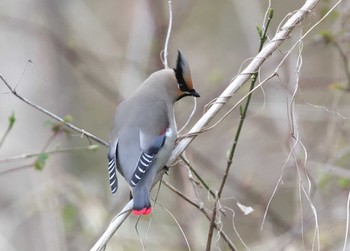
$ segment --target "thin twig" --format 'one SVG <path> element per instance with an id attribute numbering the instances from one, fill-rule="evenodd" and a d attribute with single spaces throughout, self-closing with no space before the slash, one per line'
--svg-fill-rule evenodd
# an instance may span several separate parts
<path id="1" fill-rule="evenodd" d="M 16 119 L 14 114 L 13 112 L 9 118 L 9 121 L 8 126 L 5 132 L 1 138 L 0 141 L 0 148 L 1 148 L 6 139 L 10 132 L 13 127 L 14 124 Z"/>
<path id="2" fill-rule="evenodd" d="M 111 222 L 107 229 L 105 231 L 100 238 L 90 250 L 91 251 L 100 251 L 104 250 L 106 245 L 111 238 L 125 220 L 129 215 L 131 211 L 133 204 L 133 199 L 131 199 L 124 207 L 119 214 L 115 216 L 115 217 Z"/>
<path id="3" fill-rule="evenodd" d="M 171 212 L 171 211 L 161 204 L 159 203 L 157 204 L 166 212 L 170 215 L 179 229 L 182 235 L 183 236 L 187 246 L 187 248 L 189 251 L 193 251 L 192 250 L 190 246 L 190 244 L 186 235 L 183 229 L 178 221 L 175 217 Z"/>
<path id="4" fill-rule="evenodd" d="M 349 190 L 348 196 L 346 208 L 346 223 L 345 234 L 343 250 L 344 251 L 346 250 L 347 243 L 349 230 L 349 222 L 350 218 L 349 220 L 350 214 L 350 192 Z"/>
<path id="5" fill-rule="evenodd" d="M 33 166 L 33 164 L 25 164 L 27 165 L 18 166 L 14 168 L 8 169 L 0 172 L 0 175 L 2 175 L 10 173 L 14 171 L 23 170 L 23 169 L 32 168 Z"/>
<path id="6" fill-rule="evenodd" d="M 168 182 L 165 180 L 163 178 L 161 182 L 172 191 L 183 199 L 190 204 L 198 209 L 200 209 L 203 207 L 197 203 L 193 201 L 189 198 L 174 187 Z"/>
<path id="7" fill-rule="evenodd" d="M 215 193 L 204 180 L 192 166 L 188 161 L 182 154 L 180 157 L 183 162 L 184 160 L 184 162 L 190 169 L 193 174 L 197 177 L 200 182 L 207 190 L 213 197 L 214 199 L 216 198 L 216 194 Z"/>
<path id="8" fill-rule="evenodd" d="M 250 89 L 249 91 L 250 93 L 247 98 L 246 103 L 243 110 L 241 109 L 240 117 L 240 121 L 236 132 L 232 146 L 230 150 L 228 158 L 225 172 L 219 189 L 216 198 L 213 211 L 211 218 L 208 234 L 206 250 L 209 251 L 211 250 L 211 246 L 214 227 L 215 222 L 220 199 L 224 188 L 226 183 L 227 178 L 229 174 L 235 152 L 241 132 L 246 116 L 251 99 L 252 95 L 252 90 L 254 89 L 255 85 L 258 75 L 258 71 L 252 75 L 252 79 Z M 261 51 L 265 42 L 267 38 L 267 31 L 273 16 L 273 10 L 269 8 L 268 13 L 268 17 L 266 25 L 263 32 L 260 27 L 257 27 L 259 36 L 260 36 L 260 41 L 259 52 Z"/>
<path id="9" fill-rule="evenodd" d="M 81 134 L 81 136 L 84 136 L 101 144 L 107 147 L 108 143 L 107 142 L 92 134 L 84 130 L 77 127 L 70 123 L 65 121 L 65 120 L 53 113 L 40 106 L 35 104 L 26 98 L 21 95 L 13 88 L 11 86 L 5 79 L 1 74 L 0 78 L 11 92 L 11 93 L 24 102 L 43 113 L 58 121 L 62 123 L 67 127 Z"/>
<path id="10" fill-rule="evenodd" d="M 210 220 L 210 216 L 209 210 L 202 206 L 194 202 L 178 190 L 165 180 L 162 180 L 163 184 L 179 196 L 190 204 L 198 209 L 205 215 L 208 220 Z M 236 250 L 233 243 L 232 242 L 227 235 L 220 226 L 215 223 L 214 226 L 217 230 L 221 236 L 225 241 L 227 243 L 231 250 Z"/>
<path id="11" fill-rule="evenodd" d="M 55 131 L 53 135 L 50 136 L 50 137 L 45 144 L 41 151 L 42 152 L 25 154 L 3 159 L 0 159 L 0 163 L 3 162 L 16 161 L 33 158 L 35 157 L 39 158 L 40 156 L 52 154 L 68 152 L 75 151 L 82 151 L 87 150 L 94 151 L 98 149 L 100 145 L 92 145 L 81 147 L 65 148 L 52 150 L 47 152 L 47 148 L 51 145 L 53 141 L 56 137 L 61 131 Z M 38 160 L 33 163 L 24 165 L 25 166 L 18 166 L 8 169 L 4 170 L 0 170 L 0 176 L 11 172 L 21 170 L 25 168 L 35 167 L 38 168 L 37 165 L 41 165 L 37 162 Z"/>
<path id="12" fill-rule="evenodd" d="M 62 148 L 49 151 L 40 152 L 36 153 L 23 154 L 16 156 L 11 157 L 3 159 L 0 159 L 0 163 L 2 162 L 15 161 L 36 157 L 37 157 L 41 154 L 53 154 L 69 152 L 75 151 L 94 150 L 98 149 L 98 145 L 91 145 L 87 146 L 80 147 L 66 148 Z"/>
<path id="13" fill-rule="evenodd" d="M 30 59 L 28 59 L 23 70 L 17 83 L 15 87 L 13 88 L 16 90 L 20 83 L 25 73 L 27 68 L 30 63 L 32 63 L 34 62 Z"/>
<path id="14" fill-rule="evenodd" d="M 165 68 L 169 68 L 168 65 L 168 47 L 171 33 L 172 27 L 172 1 L 170 0 L 168 0 L 169 17 L 169 21 L 167 33 L 165 41 L 163 53 L 163 57 L 162 60 Z"/>
<path id="15" fill-rule="evenodd" d="M 2 137 L 1 136 L 0 143 L 0 148 L 1 148 L 6 139 L 9 134 L 11 130 L 11 129 L 10 125 L 6 130 Z"/>
<path id="16" fill-rule="evenodd" d="M 338 42 L 334 39 L 332 42 L 334 46 L 335 46 L 339 53 L 343 62 L 344 70 L 347 80 L 346 82 L 347 86 L 346 90 L 350 90 L 350 71 L 349 62 L 348 58 L 346 54 L 341 47 Z"/>
<path id="17" fill-rule="evenodd" d="M 55 131 L 53 131 L 53 133 L 46 142 L 42 148 L 41 152 L 45 152 L 58 136 L 63 132 L 61 127 L 59 130 Z"/>

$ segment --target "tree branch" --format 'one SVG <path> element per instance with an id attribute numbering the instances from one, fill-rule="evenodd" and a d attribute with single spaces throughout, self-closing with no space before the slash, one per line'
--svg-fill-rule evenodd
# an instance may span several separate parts
<path id="1" fill-rule="evenodd" d="M 100 238 L 90 250 L 91 251 L 95 250 L 97 251 L 101 251 L 105 249 L 106 245 L 111 238 L 125 220 L 129 215 L 131 211 L 133 204 L 133 199 L 131 199 L 124 207 L 118 215 L 116 215 Z"/>
<path id="2" fill-rule="evenodd" d="M 0 159 L 0 163 L 2 162 L 15 161 L 36 157 L 37 157 L 41 154 L 45 153 L 46 154 L 53 154 L 70 152 L 77 151 L 83 151 L 87 150 L 94 151 L 98 149 L 100 147 L 97 145 L 91 145 L 87 146 L 78 147 L 66 148 L 59 148 L 54 150 L 37 152 L 38 153 L 33 153 L 23 154 L 16 156 Z"/>
<path id="3" fill-rule="evenodd" d="M 200 210 L 206 217 L 209 221 L 211 216 L 208 210 L 204 207 L 194 202 L 179 191 L 169 183 L 163 179 L 162 178 L 162 183 L 172 191 L 175 193 L 190 204 Z M 222 227 L 215 223 L 214 222 L 214 226 L 217 230 L 221 236 L 225 241 L 228 245 L 232 251 L 234 251 L 236 250 L 234 245 L 230 239 L 223 230 Z"/>
<path id="4" fill-rule="evenodd" d="M 1 74 L 0 78 L 11 92 L 11 93 L 24 102 L 36 109 L 56 120 L 60 122 L 66 126 L 67 127 L 81 134 L 81 136 L 84 136 L 101 144 L 101 145 L 108 146 L 107 142 L 92 134 L 88 132 L 87 132 L 83 129 L 81 129 L 66 121 L 60 117 L 42 107 L 31 102 L 31 101 L 17 93 L 16 89 L 12 87 L 11 86 L 5 79 Z"/>
<path id="5" fill-rule="evenodd" d="M 251 99 L 253 93 L 252 92 L 255 86 L 256 81 L 258 76 L 258 71 L 252 75 L 251 79 L 251 83 L 249 91 L 244 108 L 240 107 L 240 119 L 239 123 L 233 142 L 231 149 L 230 148 L 229 155 L 227 161 L 226 169 L 215 200 L 213 212 L 211 217 L 209 230 L 208 232 L 207 245 L 206 250 L 209 251 L 211 250 L 212 237 L 213 235 L 216 218 L 217 212 L 219 205 L 219 201 L 221 198 L 222 193 L 226 183 L 227 178 L 229 174 L 230 169 L 232 165 L 233 159 L 243 126 Z M 265 25 L 263 23 L 263 29 L 257 26 L 257 30 L 260 38 L 260 44 L 258 52 L 262 50 L 263 46 L 267 39 L 267 31 L 273 16 L 273 9 L 269 8 L 267 12 L 268 12 L 268 18 Z"/>
<path id="6" fill-rule="evenodd" d="M 172 2 L 173 1 L 169 0 L 168 1 L 169 19 L 168 28 L 166 37 L 164 46 L 163 55 L 164 58 L 162 58 L 163 64 L 166 69 L 169 68 L 168 65 L 168 47 L 171 33 L 172 27 Z"/>

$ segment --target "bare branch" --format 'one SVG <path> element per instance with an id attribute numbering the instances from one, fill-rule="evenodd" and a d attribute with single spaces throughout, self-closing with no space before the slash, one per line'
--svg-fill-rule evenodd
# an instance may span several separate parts
<path id="1" fill-rule="evenodd" d="M 107 142 L 92 134 L 84 130 L 77 127 L 72 124 L 65 121 L 65 120 L 53 113 L 40 106 L 35 104 L 26 98 L 19 94 L 17 92 L 5 79 L 1 74 L 0 78 L 11 92 L 11 93 L 24 102 L 36 109 L 56 120 L 62 123 L 69 128 L 81 134 L 81 136 L 84 136 L 101 144 L 101 145 L 108 146 Z"/>
<path id="2" fill-rule="evenodd" d="M 100 238 L 90 250 L 91 251 L 100 251 L 104 250 L 106 245 L 111 238 L 125 220 L 129 215 L 131 211 L 133 204 L 133 199 L 131 199 L 124 207 L 118 215 L 113 219 L 108 227 Z"/>
<path id="3" fill-rule="evenodd" d="M 194 202 L 179 191 L 169 183 L 167 181 L 163 180 L 162 179 L 162 183 L 172 191 L 175 193 L 190 204 L 198 209 L 205 215 L 208 220 L 210 220 L 211 216 L 208 210 L 202 206 Z M 222 227 L 215 223 L 214 222 L 214 226 L 217 230 L 221 236 L 225 241 L 227 243 L 231 250 L 236 250 L 235 246 L 223 230 Z"/>
<path id="4" fill-rule="evenodd" d="M 7 158 L 1 159 L 0 158 L 0 163 L 2 162 L 15 161 L 36 157 L 37 157 L 41 154 L 45 153 L 46 154 L 53 154 L 70 152 L 77 151 L 83 151 L 90 150 L 94 151 L 98 149 L 99 146 L 97 145 L 91 145 L 87 146 L 78 147 L 66 148 L 59 148 L 54 150 L 48 151 L 40 151 L 42 152 L 23 154 Z"/>
<path id="5" fill-rule="evenodd" d="M 168 65 L 168 59 L 167 61 L 168 55 L 168 47 L 171 33 L 172 27 L 172 1 L 170 0 L 168 0 L 169 19 L 168 28 L 165 43 L 164 45 L 164 49 L 162 55 L 163 55 L 162 60 L 163 64 L 165 68 L 169 68 Z"/>
<path id="6" fill-rule="evenodd" d="M 343 250 L 344 251 L 346 250 L 348 237 L 349 229 L 349 217 L 350 211 L 349 213 L 350 207 L 350 192 L 349 192 L 347 201 L 346 210 L 346 225 L 345 234 Z"/>
<path id="7" fill-rule="evenodd" d="M 9 121 L 8 126 L 5 132 L 1 138 L 0 139 L 0 148 L 1 148 L 6 139 L 10 132 L 13 127 L 16 120 L 16 118 L 13 112 L 12 114 L 9 118 Z"/>

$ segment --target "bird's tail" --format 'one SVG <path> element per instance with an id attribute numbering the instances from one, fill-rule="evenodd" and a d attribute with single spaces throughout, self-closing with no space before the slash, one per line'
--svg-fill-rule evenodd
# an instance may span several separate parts
<path id="1" fill-rule="evenodd" d="M 141 186 L 140 187 L 138 183 L 133 189 L 133 211 L 132 209 L 133 214 L 138 215 L 147 215 L 151 213 L 152 211 L 152 209 L 149 196 L 149 189 L 148 191 L 147 187 Z"/>

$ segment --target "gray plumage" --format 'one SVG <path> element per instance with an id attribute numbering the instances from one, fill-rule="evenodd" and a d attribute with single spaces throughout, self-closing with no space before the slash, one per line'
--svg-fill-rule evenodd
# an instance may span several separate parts
<path id="1" fill-rule="evenodd" d="M 119 171 L 132 188 L 132 192 L 134 200 L 133 211 L 136 215 L 143 214 L 147 214 L 151 212 L 151 204 L 149 198 L 149 193 L 155 177 L 159 169 L 163 168 L 169 158 L 174 147 L 177 133 L 173 110 L 173 106 L 176 101 L 185 96 L 192 96 L 199 97 L 198 93 L 193 89 L 189 68 L 180 51 L 178 55 L 177 67 L 174 69 L 164 69 L 153 73 L 146 79 L 131 97 L 121 103 L 117 108 L 110 139 L 108 158 L 109 159 L 108 168 L 112 193 L 117 192 L 118 184 L 116 169 Z M 182 87 L 180 91 L 180 81 Z"/>

